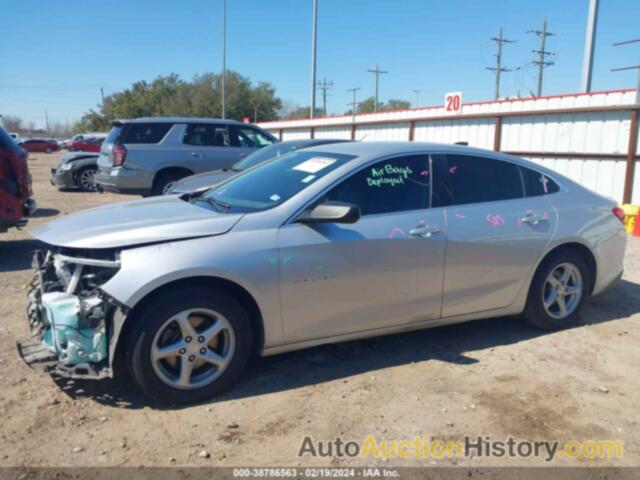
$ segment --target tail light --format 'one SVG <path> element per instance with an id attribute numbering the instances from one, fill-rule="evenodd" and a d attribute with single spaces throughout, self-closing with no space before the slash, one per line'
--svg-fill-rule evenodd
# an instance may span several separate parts
<path id="1" fill-rule="evenodd" d="M 625 218 L 625 213 L 623 209 L 619 207 L 613 207 L 612 210 L 613 215 L 616 217 L 624 224 Z"/>
<path id="2" fill-rule="evenodd" d="M 125 147 L 121 145 L 115 145 L 112 150 L 112 157 L 114 166 L 122 166 L 126 160 L 126 156 L 127 152 Z"/>

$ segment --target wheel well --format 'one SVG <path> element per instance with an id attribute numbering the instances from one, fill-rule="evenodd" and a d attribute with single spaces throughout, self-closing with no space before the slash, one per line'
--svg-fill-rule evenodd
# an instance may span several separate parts
<path id="1" fill-rule="evenodd" d="M 181 167 L 168 167 L 160 170 L 154 175 L 153 185 L 155 185 L 159 178 L 165 175 L 172 174 L 182 174 L 185 176 L 193 175 L 193 172 L 187 168 Z"/>
<path id="2" fill-rule="evenodd" d="M 590 296 L 594 289 L 596 280 L 597 268 L 595 258 L 590 249 L 584 245 L 576 242 L 571 242 L 560 245 L 549 251 L 542 260 L 543 261 L 550 255 L 560 250 L 571 250 L 579 254 L 584 260 L 588 270 L 589 278 L 589 288 L 588 292 Z"/>
<path id="3" fill-rule="evenodd" d="M 128 334 L 137 320 L 139 313 L 151 302 L 166 291 L 178 288 L 187 288 L 197 285 L 204 285 L 212 289 L 223 291 L 236 299 L 247 312 L 252 326 L 253 339 L 252 354 L 257 355 L 261 352 L 264 342 L 264 331 L 262 315 L 257 303 L 251 294 L 241 286 L 231 281 L 216 277 L 190 277 L 192 278 L 178 280 L 164 285 L 149 293 L 136 304 L 127 316 L 119 336 L 114 357 L 114 363 L 120 363 L 126 354 Z M 114 369 L 120 371 L 123 367 L 117 364 Z"/>

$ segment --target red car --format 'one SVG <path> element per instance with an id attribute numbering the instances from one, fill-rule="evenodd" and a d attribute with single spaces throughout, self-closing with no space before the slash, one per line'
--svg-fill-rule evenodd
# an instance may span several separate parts
<path id="1" fill-rule="evenodd" d="M 29 152 L 38 152 L 51 153 L 60 150 L 58 143 L 52 140 L 34 139 L 29 139 L 21 142 L 20 146 Z"/>
<path id="2" fill-rule="evenodd" d="M 10 227 L 26 225 L 26 219 L 35 209 L 35 203 L 32 198 L 32 185 L 27 163 L 28 153 L 17 145 L 9 135 L 0 127 L 0 232 L 4 232 Z"/>
<path id="3" fill-rule="evenodd" d="M 101 146 L 104 141 L 104 138 L 89 138 L 81 140 L 75 141 L 70 142 L 68 146 L 69 151 L 100 152 Z"/>

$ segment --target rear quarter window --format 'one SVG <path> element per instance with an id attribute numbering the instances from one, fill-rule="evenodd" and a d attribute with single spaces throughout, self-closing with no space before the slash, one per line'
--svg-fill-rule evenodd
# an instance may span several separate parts
<path id="1" fill-rule="evenodd" d="M 525 167 L 521 167 L 522 176 L 525 190 L 525 196 L 528 197 L 538 196 L 555 193 L 559 191 L 559 187 L 558 184 L 543 174 Z"/>
<path id="2" fill-rule="evenodd" d="M 128 144 L 155 144 L 160 142 L 166 135 L 173 125 L 173 123 L 131 123 L 125 129 L 121 143 Z"/>

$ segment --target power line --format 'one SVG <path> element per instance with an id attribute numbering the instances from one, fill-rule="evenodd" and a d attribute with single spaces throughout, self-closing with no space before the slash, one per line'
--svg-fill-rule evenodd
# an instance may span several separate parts
<path id="1" fill-rule="evenodd" d="M 375 98 L 374 111 L 378 111 L 379 101 L 379 79 L 380 75 L 389 73 L 388 71 L 380 70 L 378 65 L 376 65 L 375 69 L 369 69 L 368 72 L 374 74 L 375 76 Z"/>
<path id="2" fill-rule="evenodd" d="M 328 81 L 325 77 L 323 80 L 317 84 L 318 89 L 322 92 L 323 104 L 323 113 L 325 117 L 327 114 L 327 99 L 328 91 L 333 88 L 333 81 Z"/>
<path id="3" fill-rule="evenodd" d="M 640 104 L 640 65 L 634 65 L 630 66 L 615 68 L 610 71 L 615 72 L 633 70 L 638 70 L 638 75 L 636 95 L 636 104 Z M 638 39 L 626 40 L 624 41 L 613 43 L 613 47 L 639 43 L 640 43 L 640 38 Z"/>
<path id="4" fill-rule="evenodd" d="M 355 114 L 356 116 L 358 101 L 357 103 L 356 98 L 357 92 L 362 89 L 359 87 L 353 87 L 355 88 L 348 89 L 347 92 L 351 92 L 353 96 L 353 100 L 350 104 L 352 113 L 355 122 Z"/>
<path id="5" fill-rule="evenodd" d="M 420 105 L 420 94 L 422 91 L 423 90 L 415 89 L 414 88 L 413 92 L 416 96 L 416 107 Z"/>
<path id="6" fill-rule="evenodd" d="M 533 53 L 539 55 L 539 59 L 532 62 L 534 64 L 538 66 L 537 87 L 537 97 L 542 96 L 542 89 L 544 69 L 555 64 L 555 62 L 546 60 L 547 56 L 555 55 L 556 53 L 545 50 L 546 44 L 546 37 L 555 35 L 555 34 L 547 31 L 547 19 L 544 18 L 542 30 L 530 30 L 526 32 L 533 34 L 541 38 L 541 45 L 540 50 L 532 50 Z"/>
<path id="7" fill-rule="evenodd" d="M 497 37 L 492 37 L 490 40 L 496 43 L 497 51 L 495 55 L 496 59 L 496 67 L 484 67 L 488 70 L 495 72 L 495 91 L 494 96 L 497 101 L 500 97 L 500 84 L 501 74 L 504 72 L 509 72 L 513 70 L 506 68 L 502 67 L 502 49 L 504 44 L 515 43 L 515 40 L 511 40 L 503 38 L 503 30 L 501 26 Z"/>

